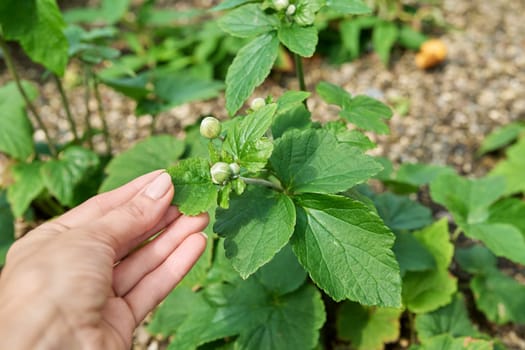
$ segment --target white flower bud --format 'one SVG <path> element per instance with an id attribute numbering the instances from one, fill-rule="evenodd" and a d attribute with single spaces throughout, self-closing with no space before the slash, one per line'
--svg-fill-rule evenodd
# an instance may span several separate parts
<path id="1" fill-rule="evenodd" d="M 264 99 L 260 97 L 259 97 L 257 98 L 256 98 L 252 101 L 250 106 L 253 111 L 256 111 L 260 109 L 266 105 L 266 103 Z"/>
<path id="2" fill-rule="evenodd" d="M 283 10 L 287 8 L 289 4 L 289 0 L 273 0 L 273 5 L 275 9 L 279 11 Z"/>
<path id="3" fill-rule="evenodd" d="M 296 6 L 294 4 L 291 4 L 287 7 L 286 11 L 286 15 L 291 16 L 295 13 L 296 9 Z"/>
<path id="4" fill-rule="evenodd" d="M 240 174 L 240 166 L 236 163 L 230 163 L 229 166 L 233 176 L 236 177 Z"/>
<path id="5" fill-rule="evenodd" d="M 200 125 L 200 134 L 204 137 L 211 139 L 213 139 L 219 136 L 221 131 L 221 125 L 219 120 L 213 117 L 210 116 L 203 119 Z"/>
<path id="6" fill-rule="evenodd" d="M 222 162 L 216 162 L 211 168 L 210 172 L 212 180 L 215 184 L 223 185 L 224 184 L 230 180 L 232 173 L 232 172 L 228 163 Z"/>

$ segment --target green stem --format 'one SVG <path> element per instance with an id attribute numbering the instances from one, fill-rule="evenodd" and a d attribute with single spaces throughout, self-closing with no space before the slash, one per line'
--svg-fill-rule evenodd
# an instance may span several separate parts
<path id="1" fill-rule="evenodd" d="M 240 179 L 244 181 L 247 185 L 248 184 L 263 186 L 268 187 L 278 191 L 283 192 L 284 190 L 281 186 L 277 184 L 267 180 L 256 178 L 252 178 L 240 177 Z"/>
<path id="2" fill-rule="evenodd" d="M 95 77 L 93 77 L 94 89 L 95 97 L 97 101 L 97 104 L 99 115 L 101 119 L 103 126 L 103 133 L 107 148 L 107 153 L 110 154 L 112 153 L 112 149 L 108 126 L 105 111 L 104 111 L 101 97 L 98 85 L 98 79 Z"/>
<path id="3" fill-rule="evenodd" d="M 460 227 L 458 225 L 452 234 L 451 239 L 454 243 L 458 238 L 461 233 L 462 232 Z"/>
<path id="4" fill-rule="evenodd" d="M 156 122 L 157 117 L 156 115 L 152 115 L 152 120 L 150 126 L 150 134 L 152 137 L 155 133 L 156 129 Z"/>
<path id="5" fill-rule="evenodd" d="M 298 54 L 294 54 L 296 70 L 297 77 L 299 82 L 299 86 L 302 91 L 307 91 L 305 82 L 304 77 L 304 73 L 303 69 L 302 58 Z"/>
<path id="6" fill-rule="evenodd" d="M 44 133 L 50 152 L 53 157 L 56 157 L 57 153 L 54 142 L 51 138 L 48 130 L 43 121 L 43 120 L 30 100 L 22 86 L 20 78 L 15 67 L 13 59 L 8 48 L 7 44 L 0 35 L 0 47 L 2 51 L 8 70 L 12 76 L 20 93 L 26 104 L 26 105 L 31 112 L 35 118 L 38 124 L 39 128 L 41 128 Z"/>
<path id="7" fill-rule="evenodd" d="M 77 131 L 77 127 L 71 112 L 70 106 L 65 92 L 63 86 L 62 82 L 58 76 L 53 74 L 53 76 L 60 94 L 61 98 L 66 114 L 66 116 L 70 125 L 71 130 L 73 134 L 75 143 L 76 142 L 78 142 L 79 138 Z"/>
<path id="8" fill-rule="evenodd" d="M 90 87 L 89 83 L 90 79 L 90 73 L 89 68 L 86 64 L 84 67 L 84 96 L 85 114 L 85 118 L 86 132 L 88 136 L 87 139 L 90 149 L 94 150 L 94 146 L 92 138 L 93 132 L 93 128 L 91 124 L 91 114 L 89 106 L 90 94 Z"/>
<path id="9" fill-rule="evenodd" d="M 410 344 L 415 346 L 416 342 L 415 323 L 415 321 L 414 315 L 412 312 L 408 311 L 409 330 L 410 334 Z"/>

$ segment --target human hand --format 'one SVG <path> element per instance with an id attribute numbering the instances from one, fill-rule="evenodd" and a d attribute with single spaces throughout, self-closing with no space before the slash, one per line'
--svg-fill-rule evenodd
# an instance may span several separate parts
<path id="1" fill-rule="evenodd" d="M 145 175 L 113 191 L 96 196 L 59 217 L 35 229 L 14 244 L 7 254 L 6 263 L 0 277 L 0 349 L 130 349 L 134 329 L 154 307 L 160 303 L 192 267 L 206 247 L 205 235 L 198 233 L 208 225 L 208 215 L 192 217 L 181 215 L 177 208 L 170 205 L 174 192 L 170 176 L 163 172 L 157 171 Z M 140 244 L 162 229 L 161 234 L 149 243 L 137 249 Z"/>

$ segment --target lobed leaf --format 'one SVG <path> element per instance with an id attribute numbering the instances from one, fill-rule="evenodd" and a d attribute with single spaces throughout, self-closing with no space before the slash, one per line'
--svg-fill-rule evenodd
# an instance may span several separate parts
<path id="1" fill-rule="evenodd" d="M 217 197 L 218 187 L 212 183 L 210 171 L 210 167 L 207 160 L 202 158 L 191 158 L 181 160 L 174 166 L 167 169 L 172 178 L 175 189 L 175 194 L 173 200 L 173 204 L 177 205 L 180 211 L 186 215 L 197 215 L 201 213 L 206 212 L 215 206 L 217 202 Z"/>
<path id="2" fill-rule="evenodd" d="M 398 265 L 391 249 L 394 242 L 394 236 L 375 213 L 362 203 L 347 197 L 319 194 L 304 194 L 296 197 L 297 223 L 291 242 L 295 253 L 315 283 L 336 301 L 348 298 L 366 305 L 374 305 L 398 307 L 400 303 L 401 284 Z"/>
<path id="3" fill-rule="evenodd" d="M 13 215 L 18 218 L 22 217 L 34 199 L 44 190 L 45 186 L 40 172 L 43 163 L 39 161 L 34 161 L 31 163 L 19 163 L 12 167 L 12 172 L 14 180 L 14 183 L 7 188 L 7 197 L 12 209 Z"/>
<path id="4" fill-rule="evenodd" d="M 340 113 L 341 116 L 358 127 L 365 130 L 375 132 L 381 134 L 385 134 L 389 132 L 388 126 L 385 124 L 384 119 L 388 119 L 392 117 L 392 112 L 390 108 L 381 102 L 375 99 L 365 95 L 359 95 L 354 97 L 348 102 L 344 106 Z"/>
<path id="5" fill-rule="evenodd" d="M 286 133 L 275 142 L 275 148 L 270 159 L 270 163 L 276 175 L 289 193 L 303 193 L 307 192 L 322 193 L 334 193 L 344 191 L 357 184 L 365 181 L 373 175 L 380 171 L 381 166 L 370 157 L 364 154 L 361 150 L 344 143 L 339 143 L 333 133 L 323 130 L 308 129 L 303 131 L 293 130 Z"/>
<path id="6" fill-rule="evenodd" d="M 263 34 L 269 32 L 278 28 L 280 24 L 278 19 L 274 16 L 268 15 L 262 10 L 260 4 L 246 4 L 246 5 L 238 7 L 221 17 L 218 22 L 220 28 L 224 31 L 231 35 L 243 38 L 251 37 Z"/>
<path id="7" fill-rule="evenodd" d="M 304 27 L 295 24 L 293 24 L 288 26 L 284 25 L 279 28 L 278 33 L 278 37 L 281 43 L 289 49 L 290 51 L 303 57 L 312 57 L 315 51 L 318 41 L 318 31 L 314 26 Z"/>
<path id="8" fill-rule="evenodd" d="M 248 188 L 242 196 L 234 196 L 231 201 L 229 210 L 217 209 L 217 220 L 214 226 L 214 231 L 220 235 L 226 238 L 224 243 L 226 255 L 232 262 L 233 267 L 239 272 L 242 278 L 246 278 L 272 259 L 288 242 L 293 232 L 295 224 L 295 212 L 292 200 L 284 194 L 261 187 Z"/>

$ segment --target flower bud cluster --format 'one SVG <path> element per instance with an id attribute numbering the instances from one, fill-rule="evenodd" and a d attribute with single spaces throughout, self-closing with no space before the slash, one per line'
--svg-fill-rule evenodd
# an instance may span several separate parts
<path id="1" fill-rule="evenodd" d="M 272 1 L 274 8 L 278 11 L 280 11 L 286 9 L 289 5 L 289 0 L 274 0 Z"/>
<path id="2" fill-rule="evenodd" d="M 223 185 L 232 179 L 238 177 L 240 173 L 240 167 L 237 163 L 233 163 L 229 164 L 224 162 L 217 162 L 211 167 L 210 171 L 212 182 L 219 185 Z"/>
<path id="3" fill-rule="evenodd" d="M 257 98 L 256 98 L 251 102 L 250 107 L 253 111 L 256 111 L 260 109 L 266 105 L 266 102 L 263 98 L 259 97 Z"/>

